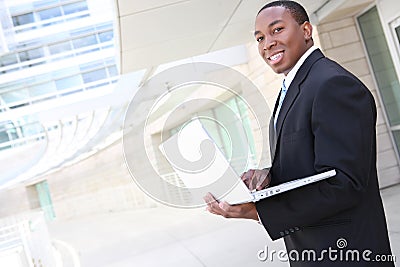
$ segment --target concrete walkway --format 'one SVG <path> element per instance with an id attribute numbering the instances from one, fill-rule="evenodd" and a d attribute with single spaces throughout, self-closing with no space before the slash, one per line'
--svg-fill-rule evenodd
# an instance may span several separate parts
<path id="1" fill-rule="evenodd" d="M 253 221 L 241 220 L 228 220 L 214 216 L 202 210 L 184 210 L 165 207 L 99 215 L 65 221 L 54 221 L 49 226 L 51 235 L 58 245 L 63 244 L 62 252 L 67 261 L 64 267 L 77 266 L 68 257 L 72 254 L 79 259 L 82 267 L 110 267 L 155 266 L 171 267 L 182 266 L 188 267 L 207 266 L 213 267 L 228 266 L 234 267 L 251 266 L 289 266 L 287 262 L 280 260 L 277 253 L 284 249 L 282 240 L 272 242 L 262 226 Z M 396 257 L 400 259 L 400 215 L 398 206 L 400 201 L 400 185 L 382 190 L 382 194 L 387 216 L 393 253 Z M 259 252 L 266 249 L 267 245 L 270 255 L 273 250 L 278 252 L 263 262 L 258 259 Z"/>

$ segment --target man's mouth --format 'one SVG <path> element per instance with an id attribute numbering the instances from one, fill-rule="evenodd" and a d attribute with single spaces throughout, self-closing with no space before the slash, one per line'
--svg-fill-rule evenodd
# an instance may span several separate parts
<path id="1" fill-rule="evenodd" d="M 273 55 L 269 57 L 268 56 L 269 63 L 273 65 L 279 63 L 280 61 L 283 57 L 283 52 L 279 52 L 279 53 Z"/>

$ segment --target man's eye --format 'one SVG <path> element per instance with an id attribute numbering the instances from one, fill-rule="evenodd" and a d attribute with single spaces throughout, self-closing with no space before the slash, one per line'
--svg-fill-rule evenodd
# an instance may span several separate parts
<path id="1" fill-rule="evenodd" d="M 275 28 L 273 31 L 273 33 L 277 33 L 281 31 L 283 28 L 281 27 L 277 27 L 279 28 Z"/>
<path id="2" fill-rule="evenodd" d="M 258 42 L 260 42 L 265 38 L 261 37 L 257 37 L 256 40 Z"/>

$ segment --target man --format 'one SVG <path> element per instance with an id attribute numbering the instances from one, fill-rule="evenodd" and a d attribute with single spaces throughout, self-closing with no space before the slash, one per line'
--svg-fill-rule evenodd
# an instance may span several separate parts
<path id="1" fill-rule="evenodd" d="M 265 61 L 275 72 L 285 74 L 284 84 L 275 106 L 270 125 L 270 140 L 272 164 L 268 177 L 266 170 L 249 171 L 242 176 L 248 186 L 264 184 L 276 185 L 295 178 L 308 176 L 335 168 L 337 176 L 253 203 L 231 206 L 225 202 L 218 203 L 211 194 L 206 195 L 207 208 L 210 212 L 228 218 L 244 218 L 253 219 L 261 222 L 273 240 L 283 237 L 292 266 L 394 266 L 392 262 L 374 262 L 376 255 L 391 255 L 385 217 L 378 185 L 376 165 L 376 106 L 370 91 L 353 75 L 336 63 L 324 57 L 320 50 L 313 46 L 312 29 L 307 13 L 302 6 L 293 1 L 274 1 L 264 6 L 257 15 L 255 25 L 255 36 L 260 54 Z"/>

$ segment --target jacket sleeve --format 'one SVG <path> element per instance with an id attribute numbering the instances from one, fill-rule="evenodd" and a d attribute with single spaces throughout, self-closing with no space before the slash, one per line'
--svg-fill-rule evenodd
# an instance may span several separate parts
<path id="1" fill-rule="evenodd" d="M 313 166 L 316 172 L 320 172 L 330 169 L 336 169 L 337 176 L 257 202 L 256 207 L 261 221 L 273 240 L 277 239 L 304 227 L 318 223 L 355 206 L 366 192 L 371 175 L 376 167 L 376 138 L 375 133 L 376 111 L 375 103 L 371 94 L 367 88 L 354 77 L 343 75 L 326 80 L 317 90 L 312 106 L 311 119 L 311 128 L 313 136 L 314 158 Z M 282 166 L 282 168 L 291 168 L 296 166 Z M 301 157 L 301 151 L 298 152 Z"/>

